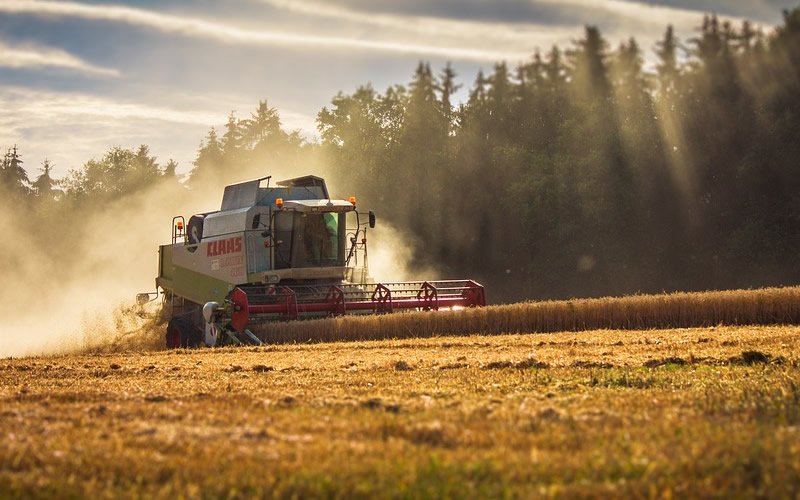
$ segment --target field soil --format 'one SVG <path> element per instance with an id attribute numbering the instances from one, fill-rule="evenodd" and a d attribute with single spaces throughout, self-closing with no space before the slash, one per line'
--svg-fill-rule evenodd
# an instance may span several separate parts
<path id="1" fill-rule="evenodd" d="M 635 331 L 602 330 L 568 333 L 444 337 L 379 341 L 81 355 L 0 360 L 0 498 L 51 498 L 422 497 L 684 497 L 689 496 L 793 498 L 800 494 L 800 361 L 796 341 L 800 328 L 759 326 Z"/>

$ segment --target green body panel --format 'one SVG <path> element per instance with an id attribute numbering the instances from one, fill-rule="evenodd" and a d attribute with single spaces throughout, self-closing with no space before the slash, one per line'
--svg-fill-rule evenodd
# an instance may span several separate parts
<path id="1" fill-rule="evenodd" d="M 161 245 L 160 250 L 159 275 L 156 281 L 157 286 L 196 303 L 201 304 L 212 301 L 221 302 L 236 285 L 181 266 L 175 265 L 172 260 L 173 250 L 173 245 Z M 249 274 L 246 282 L 257 283 L 261 281 L 261 274 Z"/>
<path id="2" fill-rule="evenodd" d="M 168 281 L 174 281 L 174 274 L 172 271 L 172 245 L 159 245 L 159 259 L 158 278 L 162 278 Z"/>
<path id="3" fill-rule="evenodd" d="M 173 281 L 173 293 L 196 303 L 201 304 L 212 301 L 221 302 L 234 287 L 233 285 L 221 280 L 210 277 L 201 273 L 177 266 L 173 266 L 175 277 Z"/>

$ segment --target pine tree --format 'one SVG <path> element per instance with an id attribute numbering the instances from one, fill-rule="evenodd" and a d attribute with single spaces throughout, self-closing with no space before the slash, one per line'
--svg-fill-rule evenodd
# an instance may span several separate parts
<path id="1" fill-rule="evenodd" d="M 243 133 L 242 126 L 232 110 L 225 126 L 225 132 L 222 139 L 222 148 L 223 158 L 228 170 L 232 168 L 239 168 L 242 154 L 243 154 Z"/>
<path id="2" fill-rule="evenodd" d="M 479 70 L 472 89 L 469 94 L 468 103 L 468 107 L 474 109 L 482 107 L 486 103 L 487 97 L 487 91 L 486 89 L 488 82 L 484 75 L 483 71 Z"/>
<path id="3" fill-rule="evenodd" d="M 279 115 L 276 109 L 269 107 L 266 100 L 260 100 L 255 113 L 250 115 L 252 117 L 241 122 L 244 145 L 250 149 L 254 149 L 269 138 L 280 134 L 281 132 Z"/>
<path id="4" fill-rule="evenodd" d="M 591 103 L 608 99 L 611 92 L 611 86 L 608 75 L 607 58 L 608 45 L 596 26 L 586 26 L 584 38 L 576 42 L 576 47 L 569 51 L 571 84 L 574 98 L 583 103 Z"/>
<path id="5" fill-rule="evenodd" d="M 137 150 L 131 166 L 130 181 L 130 185 L 132 189 L 140 189 L 155 183 L 160 176 L 159 166 L 155 156 L 150 156 L 150 151 L 147 145 L 142 144 Z"/>
<path id="6" fill-rule="evenodd" d="M 201 142 L 197 157 L 193 163 L 194 167 L 190 174 L 190 184 L 196 183 L 202 180 L 213 179 L 217 179 L 222 176 L 223 158 L 222 146 L 217 136 L 216 129 L 212 127 L 205 140 Z"/>
<path id="7" fill-rule="evenodd" d="M 514 94 L 507 66 L 504 62 L 495 65 L 494 72 L 488 79 L 489 85 L 487 93 L 487 128 L 492 146 L 507 146 L 516 127 L 514 112 L 515 107 Z"/>
<path id="8" fill-rule="evenodd" d="M 170 158 L 168 162 L 165 166 L 163 171 L 162 176 L 167 179 L 173 179 L 177 178 L 177 173 L 176 171 L 178 167 L 178 163 L 174 159 Z"/>
<path id="9" fill-rule="evenodd" d="M 0 181 L 0 186 L 7 190 L 10 194 L 20 196 L 27 196 L 30 192 L 30 182 L 26 170 L 22 167 L 23 161 L 16 145 L 12 149 L 8 150 L 3 160 Z"/>
<path id="10" fill-rule="evenodd" d="M 478 136 L 483 140 L 487 139 L 485 128 L 486 121 L 483 119 L 488 112 L 487 101 L 487 90 L 488 82 L 484 75 L 483 71 L 479 70 L 468 96 L 467 102 L 460 107 L 457 116 L 457 122 L 460 129 L 464 130 L 468 130 Z"/>
<path id="11" fill-rule="evenodd" d="M 436 95 L 437 83 L 432 74 L 429 64 L 420 62 L 409 86 L 410 89 L 399 150 L 400 158 L 403 167 L 399 173 L 403 181 L 427 190 L 438 190 L 434 180 L 443 174 L 443 160 L 450 128 L 443 108 Z"/>
<path id="12" fill-rule="evenodd" d="M 453 95 L 457 92 L 461 85 L 454 82 L 457 75 L 449 61 L 446 65 L 439 78 L 439 83 L 437 87 L 441 95 L 440 101 L 442 110 L 442 114 L 448 125 L 448 131 L 452 130 L 454 123 L 454 114 L 452 100 Z"/>
<path id="13" fill-rule="evenodd" d="M 655 52 L 658 58 L 658 62 L 656 67 L 659 80 L 660 92 L 664 95 L 676 92 L 676 86 L 679 76 L 679 70 L 677 60 L 677 50 L 680 44 L 679 40 L 674 34 L 673 26 L 669 25 L 664 35 L 664 38 L 656 44 Z"/>
<path id="14" fill-rule="evenodd" d="M 51 201 L 55 199 L 61 191 L 55 188 L 57 182 L 52 179 L 50 174 L 52 167 L 49 160 L 45 159 L 41 168 L 40 167 L 41 173 L 32 184 L 33 192 L 37 199 L 44 201 Z"/>

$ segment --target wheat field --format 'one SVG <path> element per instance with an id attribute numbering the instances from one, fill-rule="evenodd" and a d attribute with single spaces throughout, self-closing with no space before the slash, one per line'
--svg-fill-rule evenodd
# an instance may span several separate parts
<path id="1" fill-rule="evenodd" d="M 79 354 L 0 360 L 0 498 L 413 498 L 657 497 L 796 498 L 800 493 L 800 354 L 796 341 L 800 326 L 712 326 L 700 328 L 586 331 L 503 335 L 473 335 L 369 341 L 271 345 L 262 347 Z"/>

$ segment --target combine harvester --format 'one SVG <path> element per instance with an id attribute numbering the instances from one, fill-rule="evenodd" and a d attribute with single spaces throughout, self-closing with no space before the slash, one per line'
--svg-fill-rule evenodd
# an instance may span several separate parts
<path id="1" fill-rule="evenodd" d="M 172 218 L 172 244 L 160 245 L 157 285 L 163 292 L 163 305 L 170 318 L 166 333 L 167 348 L 225 345 L 262 342 L 246 327 L 268 321 L 329 317 L 350 314 L 377 314 L 408 310 L 434 311 L 442 309 L 486 306 L 484 287 L 471 280 L 376 283 L 368 276 L 367 229 L 375 227 L 375 214 L 370 210 L 366 222 L 356 208 L 356 199 L 343 200 L 330 198 L 324 179 L 314 175 L 277 182 L 277 187 L 269 187 L 270 176 L 225 187 L 220 210 L 192 216 L 187 225 L 182 215 Z M 152 293 L 137 296 L 139 303 L 148 302 Z"/>

